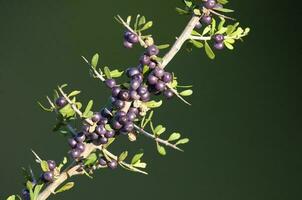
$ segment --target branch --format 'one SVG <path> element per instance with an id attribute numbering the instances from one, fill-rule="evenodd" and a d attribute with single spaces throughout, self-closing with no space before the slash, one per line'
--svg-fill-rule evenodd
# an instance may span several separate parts
<path id="1" fill-rule="evenodd" d="M 169 51 L 163 58 L 161 65 L 162 68 L 165 68 L 170 61 L 171 61 L 181 48 L 185 41 L 189 39 L 194 28 L 195 28 L 196 24 L 198 24 L 200 19 L 200 16 L 193 16 L 187 25 L 182 33 L 178 38 L 174 44 Z"/>
<path id="2" fill-rule="evenodd" d="M 142 133 L 144 135 L 155 140 L 156 141 L 167 146 L 182 152 L 184 151 L 175 145 L 173 144 L 172 144 L 167 141 L 157 137 L 152 134 L 149 133 L 135 124 L 134 123 L 134 128 L 138 131 Z"/>

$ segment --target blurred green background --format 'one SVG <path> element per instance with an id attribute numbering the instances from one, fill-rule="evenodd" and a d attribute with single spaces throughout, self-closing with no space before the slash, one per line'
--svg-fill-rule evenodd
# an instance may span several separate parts
<path id="1" fill-rule="evenodd" d="M 194 84 L 195 95 L 189 99 L 193 103 L 193 107 L 188 107 L 175 98 L 156 112 L 156 122 L 165 124 L 170 132 L 178 130 L 191 139 L 191 143 L 185 146 L 185 153 L 176 152 L 169 149 L 166 158 L 157 155 L 154 142 L 142 137 L 135 145 L 123 139 L 111 149 L 117 153 L 129 148 L 133 154 L 137 148 L 144 148 L 150 176 L 131 173 L 120 169 L 116 171 L 103 170 L 96 173 L 94 181 L 84 177 L 75 177 L 76 186 L 73 190 L 49 199 L 63 200 L 70 199 L 78 200 L 86 198 L 95 199 L 167 199 L 182 200 L 187 198 L 213 200 L 270 200 L 301 199 L 302 135 L 301 98 L 301 38 L 300 26 L 295 21 L 301 17 L 301 7 L 291 1 L 270 1 L 231 1 L 229 6 L 237 11 L 234 15 L 240 20 L 243 26 L 251 26 L 252 32 L 243 43 L 238 43 L 234 51 L 219 52 L 215 61 L 210 61 L 201 50 L 194 50 L 190 55 L 183 50 L 167 68 L 172 71 L 185 83 Z M 0 199 L 4 199 L 7 195 L 18 192 L 22 189 L 21 167 L 30 165 L 37 169 L 29 149 L 34 149 L 42 158 L 60 161 L 67 151 L 68 147 L 64 138 L 51 132 L 51 128 L 55 121 L 53 114 L 43 113 L 36 104 L 37 100 L 44 101 L 44 95 L 51 94 L 54 87 L 62 83 L 70 83 L 70 89 L 82 89 L 81 100 L 86 103 L 90 97 L 97 101 L 94 109 L 100 108 L 107 100 L 109 92 L 97 81 L 89 77 L 87 67 L 80 56 L 90 57 L 96 52 L 101 52 L 101 64 L 123 69 L 135 65 L 141 52 L 139 47 L 127 52 L 122 46 L 123 28 L 112 19 L 117 14 L 124 16 L 142 13 L 155 22 L 154 28 L 150 31 L 159 43 L 172 43 L 188 21 L 186 17 L 178 16 L 174 11 L 174 7 L 182 5 L 180 1 L 145 0 L 111 1 L 96 0 L 74 1 L 34 1 L 0 0 L 0 82 L 1 132 Z"/>

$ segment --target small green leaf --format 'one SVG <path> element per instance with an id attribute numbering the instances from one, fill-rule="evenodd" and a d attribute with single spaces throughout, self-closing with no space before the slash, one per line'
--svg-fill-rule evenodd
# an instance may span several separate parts
<path id="1" fill-rule="evenodd" d="M 96 69 L 99 59 L 99 54 L 97 53 L 92 57 L 91 64 L 94 69 Z"/>
<path id="2" fill-rule="evenodd" d="M 214 59 L 215 57 L 215 55 L 213 51 L 207 42 L 205 40 L 205 51 L 207 55 L 210 59 Z"/>
<path id="3" fill-rule="evenodd" d="M 114 142 L 115 138 L 109 138 L 107 144 L 103 145 L 103 148 L 107 148 L 109 146 Z"/>
<path id="4" fill-rule="evenodd" d="M 166 128 L 161 125 L 158 125 L 154 130 L 154 134 L 158 136 L 159 136 L 166 131 Z"/>
<path id="5" fill-rule="evenodd" d="M 201 16 L 202 14 L 200 9 L 194 9 L 193 12 L 196 16 Z"/>
<path id="6" fill-rule="evenodd" d="M 107 66 L 105 67 L 104 68 L 104 72 L 107 78 L 107 79 L 111 79 L 111 77 L 112 79 L 110 70 Z"/>
<path id="7" fill-rule="evenodd" d="M 181 96 L 189 96 L 193 94 L 193 91 L 190 89 L 186 90 L 185 90 L 179 93 Z"/>
<path id="8" fill-rule="evenodd" d="M 138 26 L 141 26 L 146 23 L 146 19 L 145 16 L 141 16 L 138 23 Z"/>
<path id="9" fill-rule="evenodd" d="M 48 165 L 47 161 L 43 160 L 42 160 L 40 164 L 42 171 L 45 172 L 50 171 Z"/>
<path id="10" fill-rule="evenodd" d="M 178 14 L 183 15 L 189 14 L 190 12 L 186 10 L 176 7 L 176 9 L 175 9 Z"/>
<path id="11" fill-rule="evenodd" d="M 228 3 L 230 1 L 226 0 L 217 0 L 217 2 L 224 5 Z"/>
<path id="12" fill-rule="evenodd" d="M 207 26 L 203 31 L 202 36 L 203 36 L 210 32 L 211 30 L 211 25 Z"/>
<path id="13" fill-rule="evenodd" d="M 185 144 L 189 142 L 189 139 L 188 138 L 184 138 L 180 140 L 174 145 Z"/>
<path id="14" fill-rule="evenodd" d="M 126 22 L 129 26 L 130 25 L 132 17 L 133 16 L 128 16 Z"/>
<path id="15" fill-rule="evenodd" d="M 223 12 L 226 13 L 230 13 L 235 11 L 230 9 L 225 8 L 215 7 L 213 9 L 217 11 Z"/>
<path id="16" fill-rule="evenodd" d="M 191 35 L 196 36 L 203 36 L 201 34 L 194 30 L 193 30 L 191 34 Z"/>
<path id="17" fill-rule="evenodd" d="M 59 189 L 56 191 L 55 190 L 55 194 L 67 191 L 68 190 L 69 190 L 74 187 L 74 182 L 69 182 L 67 183 Z"/>
<path id="18" fill-rule="evenodd" d="M 85 166 L 94 164 L 97 160 L 98 158 L 97 159 L 97 154 L 96 153 L 92 153 L 85 159 L 84 164 Z"/>
<path id="19" fill-rule="evenodd" d="M 38 100 L 37 102 L 38 104 L 41 109 L 48 112 L 52 112 L 54 110 L 51 108 L 47 108 L 42 105 Z"/>
<path id="20" fill-rule="evenodd" d="M 110 72 L 110 76 L 113 78 L 117 78 L 122 76 L 124 72 L 122 71 L 116 70 L 114 70 Z"/>
<path id="21" fill-rule="evenodd" d="M 165 154 L 166 156 L 166 151 L 164 147 L 159 145 L 158 143 L 157 145 L 157 149 L 159 153 L 160 154 L 164 156 Z"/>
<path id="22" fill-rule="evenodd" d="M 173 141 L 178 140 L 181 136 L 181 134 L 179 133 L 172 133 L 169 138 L 168 141 Z"/>
<path id="23" fill-rule="evenodd" d="M 141 153 L 137 153 L 136 156 L 135 154 L 131 161 L 131 163 L 132 165 L 136 163 L 143 157 L 144 153 L 143 152 L 139 152 Z"/>
<path id="24" fill-rule="evenodd" d="M 119 161 L 123 161 L 127 158 L 128 154 L 128 151 L 125 151 L 121 153 L 118 159 Z"/>
<path id="25" fill-rule="evenodd" d="M 164 44 L 162 45 L 158 45 L 157 48 L 160 49 L 164 49 L 169 48 L 170 45 L 168 44 Z"/>
<path id="26" fill-rule="evenodd" d="M 152 27 L 153 26 L 153 22 L 151 21 L 148 22 L 139 30 L 142 31 L 146 30 Z"/>
<path id="27" fill-rule="evenodd" d="M 194 40 L 190 40 L 190 41 L 193 45 L 194 46 L 197 48 L 202 48 L 204 46 L 202 42 Z"/>
<path id="28" fill-rule="evenodd" d="M 184 0 L 185 5 L 189 8 L 191 8 L 193 4 L 192 1 L 186 0 Z"/>
<path id="29" fill-rule="evenodd" d="M 41 185 L 36 185 L 34 188 L 34 194 L 33 192 L 34 199 L 38 199 L 37 198 L 40 192 L 44 185 L 45 184 L 39 184 Z"/>
<path id="30" fill-rule="evenodd" d="M 78 91 L 76 90 L 72 92 L 68 95 L 69 98 L 77 95 L 81 93 L 81 91 Z"/>
<path id="31" fill-rule="evenodd" d="M 12 195 L 8 197 L 7 200 L 16 200 L 16 196 L 14 195 Z"/>
<path id="32" fill-rule="evenodd" d="M 234 48 L 234 46 L 226 41 L 224 41 L 224 45 L 230 50 L 233 50 Z"/>
<path id="33" fill-rule="evenodd" d="M 146 102 L 145 105 L 149 108 L 157 108 L 161 106 L 162 104 L 162 100 L 158 101 L 158 102 L 153 100 L 153 101 Z"/>
<path id="34" fill-rule="evenodd" d="M 138 162 L 136 163 L 132 166 L 139 168 L 146 168 L 147 166 L 147 164 L 142 162 Z"/>
<path id="35" fill-rule="evenodd" d="M 83 117 L 87 118 L 91 117 L 89 116 L 91 112 L 93 115 L 93 111 L 92 113 L 91 111 L 93 104 L 93 100 L 90 100 L 87 105 L 83 114 Z"/>

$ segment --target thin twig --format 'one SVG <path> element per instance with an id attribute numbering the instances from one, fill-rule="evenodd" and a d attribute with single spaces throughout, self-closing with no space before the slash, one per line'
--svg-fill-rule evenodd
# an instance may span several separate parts
<path id="1" fill-rule="evenodd" d="M 90 66 L 94 73 L 97 77 L 98 78 L 102 81 L 103 81 L 104 83 L 105 79 L 91 64 L 92 63 L 88 63 L 90 62 L 83 56 L 81 56 L 88 65 Z"/>
<path id="2" fill-rule="evenodd" d="M 135 124 L 134 127 L 136 130 L 140 132 L 144 135 L 155 140 L 156 141 L 167 146 L 180 151 L 182 152 L 184 151 L 175 145 L 168 142 L 170 141 L 168 141 L 164 140 L 160 138 L 156 137 L 152 134 L 149 133 Z"/>
<path id="3" fill-rule="evenodd" d="M 131 33 L 137 34 L 123 19 L 118 14 L 117 16 L 118 20 L 120 20 L 120 21 L 125 28 L 129 30 L 127 31 L 133 32 Z M 145 48 L 148 47 L 148 46 L 140 36 L 138 35 L 138 38 L 141 45 L 142 46 Z"/>

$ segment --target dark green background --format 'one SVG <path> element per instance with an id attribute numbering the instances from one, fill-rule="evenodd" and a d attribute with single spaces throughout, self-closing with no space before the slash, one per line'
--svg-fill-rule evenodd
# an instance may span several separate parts
<path id="1" fill-rule="evenodd" d="M 301 166 L 302 121 L 301 112 L 301 61 L 301 37 L 300 26 L 297 22 L 301 15 L 301 7 L 291 1 L 232 1 L 230 6 L 237 11 L 235 15 L 241 22 L 243 26 L 250 26 L 252 31 L 244 43 L 236 44 L 236 51 L 219 53 L 215 61 L 210 61 L 199 49 L 190 54 L 182 51 L 167 68 L 174 71 L 184 83 L 194 84 L 195 94 L 190 100 L 194 106 L 188 107 L 175 98 L 156 112 L 156 122 L 165 124 L 170 132 L 178 130 L 191 139 L 191 143 L 185 146 L 185 154 L 169 150 L 167 156 L 163 158 L 157 155 L 154 142 L 142 137 L 136 145 L 124 141 L 114 145 L 113 150 L 118 153 L 130 146 L 132 151 L 144 146 L 150 176 L 145 176 L 128 172 L 120 169 L 114 172 L 106 170 L 96 173 L 94 181 L 84 177 L 75 178 L 77 183 L 75 189 L 50 199 L 142 199 L 146 200 L 161 199 L 251 200 L 272 200 L 301 199 Z M 142 49 L 127 51 L 121 45 L 123 28 L 112 19 L 115 14 L 125 15 L 143 13 L 156 23 L 151 32 L 159 43 L 172 43 L 185 25 L 188 18 L 175 15 L 174 6 L 181 6 L 180 1 L 147 0 L 109 1 L 96 0 L 84 1 L 44 1 L 0 0 L 0 83 L 1 131 L 0 200 L 12 193 L 18 192 L 22 189 L 20 169 L 22 166 L 35 165 L 30 149 L 34 149 L 44 158 L 50 158 L 59 161 L 68 150 L 65 139 L 50 131 L 54 122 L 54 115 L 41 112 L 35 102 L 51 92 L 57 84 L 69 83 L 71 88 L 82 90 L 81 100 L 87 103 L 88 97 L 96 100 L 95 110 L 105 103 L 109 92 L 97 81 L 88 77 L 88 69 L 81 59 L 81 54 L 89 57 L 96 52 L 101 52 L 102 63 L 123 69 L 136 64 Z"/>

